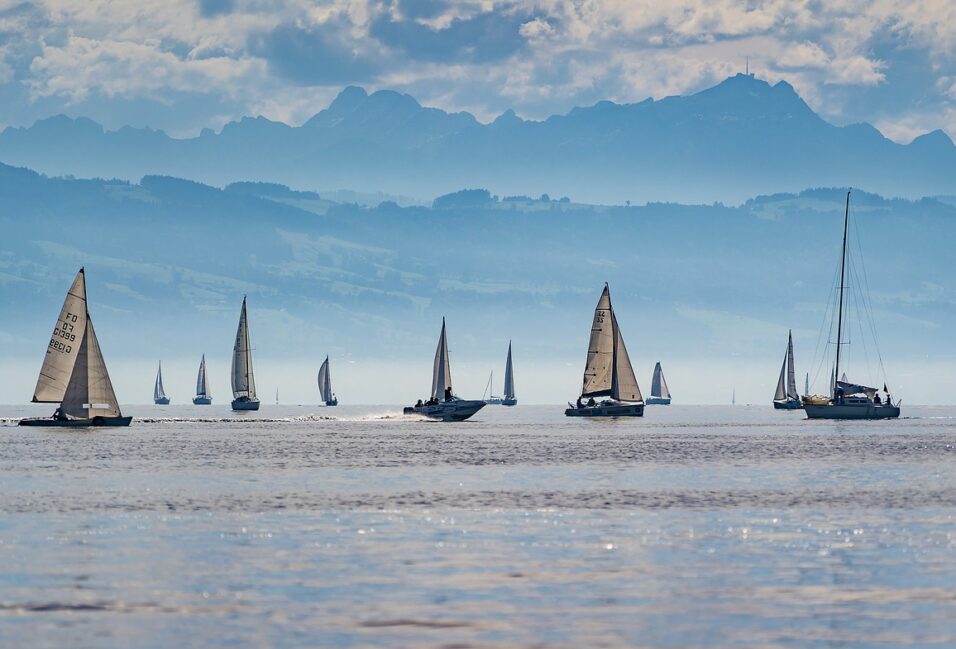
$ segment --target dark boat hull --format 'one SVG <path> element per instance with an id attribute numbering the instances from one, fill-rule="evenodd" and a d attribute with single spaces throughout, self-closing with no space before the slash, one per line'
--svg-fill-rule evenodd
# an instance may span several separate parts
<path id="1" fill-rule="evenodd" d="M 565 415 L 575 417 L 638 417 L 643 416 L 644 410 L 644 403 L 638 404 L 611 404 L 579 407 L 570 407 L 565 410 Z"/>
<path id="2" fill-rule="evenodd" d="M 212 405 L 212 397 L 200 397 L 196 396 L 198 397 L 193 398 L 192 403 L 195 405 Z"/>
<path id="3" fill-rule="evenodd" d="M 333 407 L 338 405 L 338 403 L 337 399 L 333 399 L 325 402 L 326 407 Z"/>
<path id="4" fill-rule="evenodd" d="M 232 410 L 237 411 L 259 411 L 260 401 L 257 399 L 249 399 L 244 397 L 242 398 L 233 400 L 231 404 Z"/>
<path id="5" fill-rule="evenodd" d="M 803 404 L 808 419 L 858 420 L 872 420 L 898 418 L 900 414 L 900 407 L 889 405 L 868 403 L 866 404 Z"/>
<path id="6" fill-rule="evenodd" d="M 803 404 L 799 401 L 773 401 L 774 409 L 781 410 L 795 410 L 803 408 Z"/>
<path id="7" fill-rule="evenodd" d="M 511 399 L 505 398 L 501 400 L 501 404 L 499 405 L 506 406 L 516 406 L 518 402 L 517 399 Z"/>
<path id="8" fill-rule="evenodd" d="M 167 396 L 166 398 L 154 399 L 154 404 L 157 405 L 169 405 L 170 401 L 170 400 Z"/>
<path id="9" fill-rule="evenodd" d="M 671 398 L 655 397 L 651 397 L 645 400 L 645 405 L 671 405 Z"/>
<path id="10" fill-rule="evenodd" d="M 64 420 L 49 418 L 34 418 L 19 420 L 18 426 L 43 427 L 58 427 L 77 428 L 100 427 L 128 427 L 132 419 L 131 415 L 126 417 L 95 417 L 91 419 L 68 419 Z"/>
<path id="11" fill-rule="evenodd" d="M 442 402 L 432 405 L 405 407 L 403 411 L 404 415 L 416 415 L 447 422 L 454 422 L 466 420 L 475 414 L 486 405 L 485 401 L 456 399 L 451 401 Z"/>

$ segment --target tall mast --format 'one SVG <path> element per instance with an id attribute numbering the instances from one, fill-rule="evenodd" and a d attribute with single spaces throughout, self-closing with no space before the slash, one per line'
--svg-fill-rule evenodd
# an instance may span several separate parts
<path id="1" fill-rule="evenodd" d="M 845 277 L 846 253 L 846 249 L 848 225 L 848 212 L 850 196 L 850 191 L 848 191 L 846 199 L 845 216 L 842 247 L 840 283 L 839 308 L 838 319 L 838 333 L 834 376 L 839 377 L 840 360 L 842 341 L 842 323 L 844 299 Z"/>

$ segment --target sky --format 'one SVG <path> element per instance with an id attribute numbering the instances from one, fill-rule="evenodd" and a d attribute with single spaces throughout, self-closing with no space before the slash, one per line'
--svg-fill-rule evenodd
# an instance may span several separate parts
<path id="1" fill-rule="evenodd" d="M 939 127 L 956 140 L 956 2 L 941 0 L 812 1 L 808 0 L 481 0 L 332 0 L 325 2 L 281 0 L 0 0 L 0 126 L 25 126 L 56 113 L 89 117 L 114 130 L 125 125 L 157 128 L 184 138 L 250 114 L 298 125 L 323 108 L 347 84 L 408 92 L 425 104 L 449 110 L 466 110 L 487 121 L 511 107 L 522 117 L 536 119 L 606 99 L 629 102 L 699 91 L 747 67 L 767 81 L 788 80 L 817 113 L 837 124 L 869 121 L 891 138 L 902 143 Z"/>

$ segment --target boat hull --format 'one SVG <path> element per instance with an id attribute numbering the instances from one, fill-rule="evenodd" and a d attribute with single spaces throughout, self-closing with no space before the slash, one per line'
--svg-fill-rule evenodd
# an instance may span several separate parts
<path id="1" fill-rule="evenodd" d="M 231 404 L 232 410 L 237 411 L 255 411 L 259 410 L 260 402 L 258 399 L 250 399 L 246 397 L 241 397 L 243 398 L 233 400 Z"/>
<path id="2" fill-rule="evenodd" d="M 196 397 L 191 401 L 195 405 L 212 405 L 212 397 Z"/>
<path id="3" fill-rule="evenodd" d="M 338 403 L 337 399 L 333 399 L 331 400 L 325 401 L 325 405 L 328 407 L 333 407 L 338 405 Z"/>
<path id="4" fill-rule="evenodd" d="M 655 397 L 651 397 L 645 400 L 645 405 L 671 405 L 671 398 Z"/>
<path id="5" fill-rule="evenodd" d="M 69 419 L 35 418 L 23 419 L 18 422 L 18 426 L 43 427 L 58 427 L 77 428 L 100 427 L 128 427 L 132 419 L 131 415 L 126 417 L 95 417 L 91 419 Z"/>
<path id="6" fill-rule="evenodd" d="M 645 403 L 619 403 L 617 404 L 598 404 L 594 406 L 574 407 L 570 407 L 565 410 L 565 415 L 575 417 L 639 417 L 643 416 Z"/>
<path id="7" fill-rule="evenodd" d="M 867 403 L 863 404 L 803 404 L 808 419 L 867 420 L 898 418 L 900 414 L 900 407 L 881 404 Z"/>
<path id="8" fill-rule="evenodd" d="M 474 415 L 485 406 L 486 402 L 478 400 L 453 400 L 432 405 L 405 407 L 403 411 L 404 415 L 418 415 L 442 421 L 463 421 Z"/>
<path id="9" fill-rule="evenodd" d="M 154 399 L 154 404 L 157 405 L 169 405 L 170 401 L 171 400 L 167 397 L 163 397 L 165 398 Z"/>
<path id="10" fill-rule="evenodd" d="M 773 403 L 774 409 L 781 410 L 795 410 L 803 408 L 803 404 L 799 401 L 774 401 Z"/>
<path id="11" fill-rule="evenodd" d="M 514 406 L 518 403 L 517 399 L 513 399 L 505 398 L 501 400 L 501 404 L 499 405 L 506 406 Z"/>

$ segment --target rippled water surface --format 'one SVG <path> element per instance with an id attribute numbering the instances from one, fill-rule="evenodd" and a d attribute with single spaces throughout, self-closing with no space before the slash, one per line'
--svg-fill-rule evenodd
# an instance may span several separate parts
<path id="1" fill-rule="evenodd" d="M 5 405 L 0 418 L 0 647 L 198 646 L 473 647 L 956 647 L 956 408 L 910 407 L 894 422 L 820 422 L 763 407 L 649 407 L 643 420 L 597 421 L 564 418 L 560 407 L 487 407 L 473 421 L 456 424 L 406 420 L 391 407 L 265 407 L 256 415 L 234 416 L 225 407 L 130 407 L 135 419 L 130 429 L 71 431 L 15 428 L 15 418 L 40 411 Z"/>

